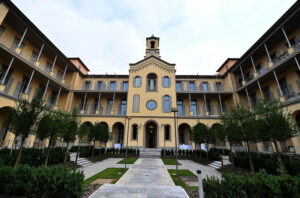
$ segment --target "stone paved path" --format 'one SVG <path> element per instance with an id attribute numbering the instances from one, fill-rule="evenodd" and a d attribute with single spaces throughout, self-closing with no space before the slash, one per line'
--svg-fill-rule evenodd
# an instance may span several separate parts
<path id="1" fill-rule="evenodd" d="M 86 167 L 83 167 L 78 170 L 82 170 L 85 176 L 85 180 L 86 179 L 98 173 L 107 168 L 124 168 L 124 164 L 116 164 L 120 161 L 125 158 L 109 158 L 107 159 L 99 162 L 93 163 L 93 164 Z M 129 168 L 133 165 L 132 164 L 128 165 L 127 163 L 127 167 Z"/>
<path id="2" fill-rule="evenodd" d="M 161 159 L 139 158 L 136 162 L 123 176 L 116 184 L 106 184 L 102 186 L 89 197 L 92 198 L 117 198 L 121 197 L 130 198 L 138 198 L 142 197 L 153 198 L 188 198 L 187 194 L 181 186 L 175 186 L 166 168 Z"/>
<path id="3" fill-rule="evenodd" d="M 177 167 L 179 168 L 177 169 L 188 169 L 196 175 L 197 175 L 197 170 L 201 170 L 202 174 L 202 179 L 207 177 L 208 175 L 209 177 L 213 176 L 218 178 L 221 179 L 221 173 L 214 169 L 214 168 L 196 163 L 190 160 L 178 160 L 178 162 L 182 165 Z M 166 165 L 167 169 L 176 169 L 176 166 L 174 165 Z"/>

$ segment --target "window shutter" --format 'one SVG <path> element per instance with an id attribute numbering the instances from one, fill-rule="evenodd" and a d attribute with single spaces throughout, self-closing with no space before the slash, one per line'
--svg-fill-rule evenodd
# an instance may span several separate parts
<path id="1" fill-rule="evenodd" d="M 197 115 L 200 116 L 200 104 L 197 104 Z"/>
<path id="2" fill-rule="evenodd" d="M 214 115 L 214 107 L 212 103 L 210 106 L 210 115 Z"/>
<path id="3" fill-rule="evenodd" d="M 205 104 L 203 104 L 203 108 L 204 116 L 206 116 L 206 111 Z"/>
<path id="4" fill-rule="evenodd" d="M 118 84 L 116 80 L 115 82 L 115 86 L 114 90 L 117 90 L 117 86 Z"/>
<path id="5" fill-rule="evenodd" d="M 277 93 L 279 98 L 281 97 L 280 91 L 281 90 L 277 89 Z"/>
<path id="6" fill-rule="evenodd" d="M 9 94 L 10 89 L 13 82 L 13 78 L 9 78 L 9 80 L 6 86 L 5 85 L 4 93 Z"/>
<path id="7" fill-rule="evenodd" d="M 103 107 L 101 103 L 99 105 L 99 115 L 103 115 Z"/>
<path id="8" fill-rule="evenodd" d="M 84 112 L 85 116 L 87 114 L 89 106 L 89 104 L 86 104 Z"/>
<path id="9" fill-rule="evenodd" d="M 120 90 L 124 90 L 123 87 L 123 82 L 121 82 L 120 87 L 119 91 Z"/>
<path id="10" fill-rule="evenodd" d="M 142 87 L 142 83 L 143 81 L 141 76 L 140 79 L 140 86 L 138 87 Z"/>
<path id="11" fill-rule="evenodd" d="M 170 89 L 171 85 L 171 77 L 169 77 L 169 86 L 168 86 Z"/>
<path id="12" fill-rule="evenodd" d="M 214 91 L 218 91 L 217 86 L 215 81 L 214 84 Z"/>
<path id="13" fill-rule="evenodd" d="M 182 115 L 185 116 L 185 111 L 186 113 L 185 106 L 186 105 L 183 105 L 183 110 Z"/>
<path id="14" fill-rule="evenodd" d="M 221 83 L 221 91 L 225 91 L 224 87 L 224 83 Z"/>
<path id="15" fill-rule="evenodd" d="M 121 104 L 118 104 L 118 115 L 121 115 Z"/>
<path id="16" fill-rule="evenodd" d="M 217 105 L 217 109 L 219 116 L 221 113 L 221 108 L 219 102 Z"/>
<path id="17" fill-rule="evenodd" d="M 169 111 L 167 112 L 171 112 L 172 102 L 172 96 L 169 96 Z"/>
<path id="18" fill-rule="evenodd" d="M 13 94 L 14 97 L 18 97 L 19 93 L 22 83 L 22 81 L 18 82 Z"/>
<path id="19" fill-rule="evenodd" d="M 207 82 L 208 91 L 210 91 L 210 84 L 211 83 Z"/>
<path id="20" fill-rule="evenodd" d="M 109 115 L 110 113 L 110 107 L 109 100 L 107 100 L 106 113 L 106 115 Z"/>
<path id="21" fill-rule="evenodd" d="M 82 90 L 85 90 L 85 81 L 83 81 L 82 86 Z"/>
<path id="22" fill-rule="evenodd" d="M 94 88 L 94 90 L 97 90 L 98 88 L 98 81 L 96 81 Z"/>
<path id="23" fill-rule="evenodd" d="M 166 112 L 164 110 L 164 96 L 162 96 L 162 112 Z"/>
<path id="24" fill-rule="evenodd" d="M 162 79 L 162 87 L 166 88 L 165 87 L 164 82 L 164 77 L 160 78 Z"/>
<path id="25" fill-rule="evenodd" d="M 106 89 L 106 84 L 103 80 L 101 89 L 104 90 Z"/>
<path id="26" fill-rule="evenodd" d="M 132 86 L 135 87 L 136 87 L 135 78 L 136 77 L 133 77 L 133 81 L 131 82 L 133 82 Z"/>
<path id="27" fill-rule="evenodd" d="M 288 84 L 287 85 L 287 89 L 288 87 L 289 94 L 294 95 L 295 93 L 291 83 L 290 83 Z"/>

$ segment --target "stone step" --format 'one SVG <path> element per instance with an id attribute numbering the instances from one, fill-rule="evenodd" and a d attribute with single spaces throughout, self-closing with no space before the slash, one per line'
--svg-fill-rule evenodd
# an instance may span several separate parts
<path id="1" fill-rule="evenodd" d="M 183 188 L 179 186 L 157 186 L 133 185 L 109 184 L 105 184 L 102 186 L 89 197 L 90 198 L 118 198 L 122 197 L 139 198 L 143 197 L 152 198 L 158 198 L 156 197 L 165 198 L 173 197 L 180 198 L 187 198 L 189 197 Z"/>
<path id="2" fill-rule="evenodd" d="M 139 158 L 151 158 L 160 159 L 161 157 L 162 156 L 154 155 L 140 155 Z"/>

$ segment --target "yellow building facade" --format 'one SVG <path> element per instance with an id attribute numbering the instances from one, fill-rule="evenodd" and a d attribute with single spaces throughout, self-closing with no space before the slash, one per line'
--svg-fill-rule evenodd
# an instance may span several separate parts
<path id="1" fill-rule="evenodd" d="M 78 57 L 68 58 L 9 0 L 0 0 L 0 146 L 9 147 L 18 144 L 18 138 L 8 131 L 5 122 L 8 112 L 12 110 L 17 100 L 24 99 L 31 100 L 38 88 L 44 89 L 44 102 L 54 110 L 59 109 L 70 111 L 73 107 L 77 108 L 83 124 L 93 124 L 97 122 L 105 122 L 112 133 L 112 139 L 107 143 L 107 147 L 120 147 L 125 146 L 143 148 L 175 148 L 175 125 L 178 145 L 197 147 L 190 139 L 189 130 L 199 122 L 211 126 L 220 122 L 220 115 L 229 111 L 235 104 L 240 103 L 253 109 L 260 98 L 265 97 L 270 100 L 278 100 L 286 112 L 292 113 L 294 122 L 299 121 L 300 117 L 300 51 L 300 2 L 298 1 L 239 58 L 228 58 L 217 71 L 218 75 L 176 75 L 176 64 L 169 63 L 161 58 L 159 47 L 160 41 L 158 37 L 152 36 L 146 38 L 146 50 L 144 58 L 138 62 L 129 64 L 129 73 L 125 75 L 90 74 L 88 68 Z M 280 150 L 300 154 L 300 137 L 298 136 L 290 140 L 280 143 Z M 273 145 L 268 143 L 251 144 L 251 149 L 262 151 L 273 151 Z M 33 134 L 26 138 L 26 146 L 39 146 L 48 142 L 41 143 Z M 177 108 L 175 124 L 172 108 Z M 237 149 L 243 149 L 243 145 L 236 145 Z M 57 141 L 58 146 L 63 142 Z"/>

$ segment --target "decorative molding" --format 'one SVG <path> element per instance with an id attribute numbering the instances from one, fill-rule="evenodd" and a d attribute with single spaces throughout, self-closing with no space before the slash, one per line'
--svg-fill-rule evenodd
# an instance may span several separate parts
<path id="1" fill-rule="evenodd" d="M 174 66 L 170 66 L 164 63 L 163 62 L 153 58 L 151 58 L 147 60 L 136 65 L 131 65 L 129 71 L 130 72 L 135 73 L 142 70 L 142 69 L 146 68 L 150 66 L 155 66 L 160 69 L 161 69 L 170 73 L 175 73 L 176 70 L 175 70 Z"/>

